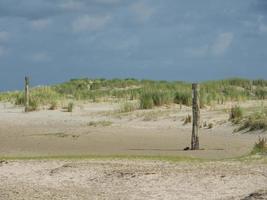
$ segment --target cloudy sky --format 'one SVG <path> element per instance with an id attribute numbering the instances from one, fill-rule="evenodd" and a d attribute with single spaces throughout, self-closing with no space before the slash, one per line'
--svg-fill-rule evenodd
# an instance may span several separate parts
<path id="1" fill-rule="evenodd" d="M 129 77 L 155 79 L 197 81 L 230 77 L 262 78 L 267 79 L 267 0 L 112 0 L 0 0 L 0 90 L 22 89 L 23 78 L 26 74 L 30 75 L 34 85 L 58 83 L 76 77 L 85 77 L 124 78 Z"/>

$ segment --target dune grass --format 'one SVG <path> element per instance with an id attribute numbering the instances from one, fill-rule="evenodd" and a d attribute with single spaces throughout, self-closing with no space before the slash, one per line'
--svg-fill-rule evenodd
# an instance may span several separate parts
<path id="1" fill-rule="evenodd" d="M 105 127 L 110 126 L 114 123 L 113 122 L 104 120 L 100 121 L 91 121 L 87 124 L 88 126 L 97 127 Z"/>
<path id="2" fill-rule="evenodd" d="M 239 120 L 241 121 L 239 126 L 238 131 L 242 131 L 245 130 L 250 131 L 248 132 L 260 130 L 265 131 L 267 130 L 267 109 L 262 107 L 260 111 L 255 111 L 248 115 L 248 116 L 240 118 Z"/>
<path id="3" fill-rule="evenodd" d="M 165 81 L 139 80 L 131 78 L 125 79 L 113 79 L 109 80 L 105 79 L 91 79 L 85 78 L 83 79 L 73 79 L 64 83 L 51 86 L 46 86 L 31 88 L 30 93 L 30 98 L 33 104 L 39 106 L 47 105 L 50 108 L 55 102 L 70 101 L 83 100 L 88 102 L 115 101 L 127 101 L 136 100 L 140 102 L 139 109 L 150 109 L 154 107 L 169 104 L 178 104 L 187 106 L 191 106 L 191 83 L 178 81 Z M 267 80 L 251 80 L 236 78 L 232 79 L 214 81 L 201 82 L 200 99 L 201 107 L 215 103 L 223 104 L 228 101 L 240 101 L 252 99 L 267 99 Z M 16 91 L 12 92 L 0 92 L 0 101 L 5 101 L 20 105 L 24 105 L 24 96 L 23 91 Z"/>
<path id="4" fill-rule="evenodd" d="M 231 121 L 235 124 L 241 123 L 240 122 L 242 119 L 244 114 L 242 113 L 244 113 L 243 109 L 239 106 L 235 106 L 233 107 L 232 107 L 230 112 L 229 119 Z"/>
<path id="5" fill-rule="evenodd" d="M 259 137 L 258 141 L 256 142 L 251 153 L 252 154 L 266 154 L 267 156 L 267 139 L 265 138 Z"/>

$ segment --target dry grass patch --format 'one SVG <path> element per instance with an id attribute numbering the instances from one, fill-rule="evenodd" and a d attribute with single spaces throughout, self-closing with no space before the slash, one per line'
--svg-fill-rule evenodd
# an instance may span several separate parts
<path id="1" fill-rule="evenodd" d="M 102 120 L 104 121 L 90 121 L 88 124 L 88 126 L 97 127 L 101 126 L 99 127 L 105 127 L 110 126 L 114 123 L 110 121 Z"/>

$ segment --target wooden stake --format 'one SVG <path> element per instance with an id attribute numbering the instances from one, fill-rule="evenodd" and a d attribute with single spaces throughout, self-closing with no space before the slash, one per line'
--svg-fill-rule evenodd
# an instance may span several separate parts
<path id="1" fill-rule="evenodd" d="M 192 123 L 193 121 L 192 129 L 191 146 L 191 150 L 198 150 L 199 148 L 199 138 L 198 134 L 199 132 L 200 114 L 200 109 L 199 92 L 199 84 L 195 83 L 193 83 L 192 86 L 192 110 L 193 118 Z"/>
<path id="2" fill-rule="evenodd" d="M 25 77 L 25 100 L 24 98 L 25 102 L 24 100 L 25 106 L 25 112 L 29 112 L 29 77 Z"/>

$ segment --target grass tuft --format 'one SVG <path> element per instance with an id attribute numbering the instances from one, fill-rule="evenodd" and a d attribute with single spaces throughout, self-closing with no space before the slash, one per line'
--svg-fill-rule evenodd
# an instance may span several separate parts
<path id="1" fill-rule="evenodd" d="M 49 109 L 50 110 L 56 110 L 58 108 L 58 104 L 57 101 L 52 101 L 50 106 Z"/>
<path id="2" fill-rule="evenodd" d="M 254 131 L 261 130 L 266 131 L 267 129 L 267 113 L 265 112 L 256 112 L 258 113 L 253 113 L 253 114 L 244 119 L 243 123 L 241 125 L 238 130 L 239 131 L 247 129 L 249 131 Z"/>
<path id="3" fill-rule="evenodd" d="M 124 113 L 132 112 L 138 109 L 139 107 L 137 103 L 129 102 L 124 102 L 124 103 L 120 105 L 120 107 L 119 112 Z"/>
<path id="4" fill-rule="evenodd" d="M 99 127 L 99 126 L 104 127 L 111 126 L 113 122 L 109 121 L 102 120 L 104 121 L 90 121 L 88 124 L 88 126 Z"/>
<path id="5" fill-rule="evenodd" d="M 183 124 L 185 125 L 192 122 L 192 118 L 191 115 L 187 115 L 185 119 L 184 118 L 184 123 Z"/>
<path id="6" fill-rule="evenodd" d="M 259 137 L 258 142 L 256 142 L 251 153 L 252 154 L 267 154 L 267 142 L 266 138 L 263 138 Z"/>
<path id="7" fill-rule="evenodd" d="M 152 109 L 154 106 L 152 95 L 151 93 L 143 93 L 140 98 L 140 109 Z"/>
<path id="8" fill-rule="evenodd" d="M 237 106 L 233 107 L 232 106 L 230 113 L 229 120 L 236 124 L 240 123 L 240 122 L 243 117 L 243 111 L 241 107 Z"/>
<path id="9" fill-rule="evenodd" d="M 72 102 L 70 102 L 67 107 L 67 112 L 73 112 L 74 107 L 74 103 Z"/>

